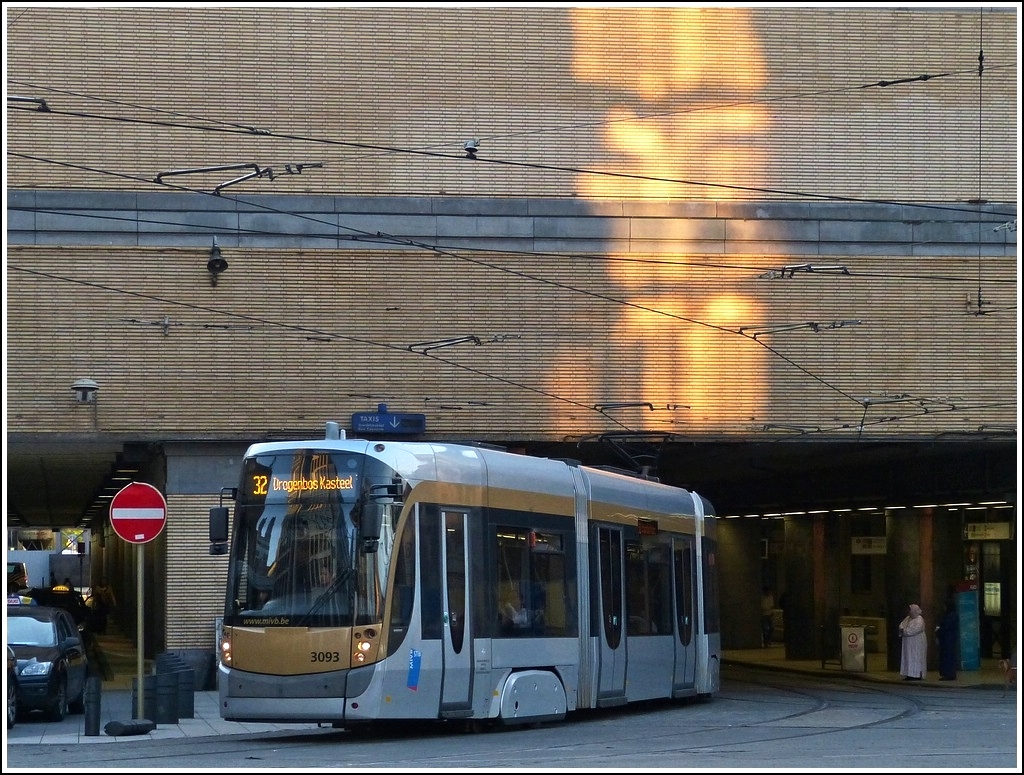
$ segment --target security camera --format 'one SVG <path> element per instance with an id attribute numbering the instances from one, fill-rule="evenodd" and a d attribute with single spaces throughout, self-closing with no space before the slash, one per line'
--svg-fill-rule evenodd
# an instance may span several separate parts
<path id="1" fill-rule="evenodd" d="M 96 394 L 99 389 L 98 383 L 91 379 L 87 378 L 79 378 L 72 384 L 71 388 L 75 395 L 77 401 L 81 403 L 91 403 L 95 401 Z"/>

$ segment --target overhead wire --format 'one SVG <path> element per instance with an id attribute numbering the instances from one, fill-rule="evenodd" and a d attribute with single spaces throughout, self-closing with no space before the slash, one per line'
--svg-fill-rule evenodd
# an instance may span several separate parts
<path id="1" fill-rule="evenodd" d="M 375 239 L 384 244 L 399 244 L 435 253 L 497 271 L 613 303 L 719 331 L 723 333 L 738 335 L 753 342 L 814 381 L 859 405 L 860 400 L 811 371 L 760 338 L 745 333 L 741 330 L 720 326 L 693 318 L 672 313 L 598 293 L 577 288 L 566 283 L 540 277 L 442 249 L 436 246 L 379 232 L 371 233 L 349 227 L 342 227 L 359 234 L 361 238 Z M 259 203 L 248 202 L 242 197 L 230 197 L 231 200 L 262 208 L 276 213 L 300 216 Z M 187 192 L 214 195 L 205 191 L 175 184 L 167 184 L 174 188 Z M 63 162 L 53 162 L 102 174 L 109 174 L 104 171 Z M 39 161 L 48 161 L 42 158 L 9 151 L 10 155 L 19 156 Z M 109 173 L 117 176 L 140 181 L 145 179 L 118 173 Z M 333 227 L 336 225 L 313 218 L 311 219 Z M 498 380 L 505 379 L 494 375 L 489 375 Z M 447 362 L 451 359 L 437 359 Z"/>
<path id="2" fill-rule="evenodd" d="M 524 272 L 440 249 L 435 246 L 378 232 L 376 236 L 388 238 L 391 244 L 400 244 L 433 252 L 496 271 L 587 296 L 667 317 L 729 334 L 741 336 L 755 343 L 821 385 L 855 402 L 857 399 L 838 387 L 812 372 L 761 339 L 746 335 L 742 331 L 705 322 L 697 319 L 660 310 L 595 292 L 577 288 L 568 284 Z"/>
<path id="3" fill-rule="evenodd" d="M 183 117 L 213 125 L 196 125 L 55 109 L 52 105 L 49 112 L 55 115 L 183 129 L 263 136 L 301 142 L 445 159 L 466 159 L 463 150 L 453 154 L 427 150 L 438 145 L 409 148 L 315 137 L 278 132 L 237 123 L 203 118 L 180 112 L 148 107 L 65 91 L 74 96 Z M 973 208 L 885 199 L 822 194 L 764 187 L 748 186 L 601 170 L 570 166 L 526 162 L 475 155 L 474 162 L 530 169 L 564 172 L 579 175 L 598 176 L 758 193 L 783 195 L 801 199 L 912 206 L 932 210 L 976 213 Z M 7 79 L 10 84 L 60 93 L 63 91 L 33 83 Z M 885 82 L 848 87 L 840 91 L 868 88 Z M 990 213 L 994 216 L 1011 217 L 1014 213 Z M 788 98 L 781 96 L 765 100 L 773 102 Z M 926 80 L 955 74 L 947 73 L 940 76 L 927 76 Z M 705 106 L 702 110 L 719 109 L 715 106 Z M 646 116 L 629 118 L 642 121 Z M 748 104 L 757 104 L 761 101 L 752 101 Z M 833 89 L 821 93 L 833 93 Z M 544 132 L 561 131 L 549 129 Z M 364 157 L 353 157 L 357 161 Z M 500 138 L 507 135 L 495 135 Z"/>
<path id="4" fill-rule="evenodd" d="M 435 355 L 430 351 L 412 350 L 405 346 L 394 345 L 359 337 L 336 333 L 308 326 L 289 323 L 263 318 L 255 315 L 232 312 L 203 305 L 102 284 L 9 264 L 8 269 L 30 275 L 118 294 L 227 317 L 261 325 L 270 328 L 281 328 L 300 333 L 308 339 L 315 339 L 319 341 L 345 341 L 407 354 L 415 354 L 482 377 L 541 396 L 600 414 L 611 422 L 631 432 L 637 432 L 628 425 L 592 405 L 581 402 L 469 366 L 453 360 Z M 846 430 L 859 425 L 874 425 L 899 421 L 925 415 L 948 411 L 974 411 L 980 409 L 1015 405 L 1011 403 L 991 403 L 979 405 L 962 402 L 956 405 L 882 418 L 868 422 L 838 424 L 825 428 L 820 428 L 814 432 L 823 435 L 831 431 Z M 863 406 L 865 402 L 861 399 L 852 398 L 858 405 Z"/>
<path id="5" fill-rule="evenodd" d="M 395 345 L 364 338 L 331 332 L 308 326 L 266 319 L 255 315 L 232 312 L 194 303 L 116 287 L 9 264 L 7 269 L 26 274 L 103 291 L 214 314 L 271 327 L 291 330 L 309 337 L 316 337 L 330 341 L 343 341 L 425 357 L 467 372 L 558 401 L 593 411 L 592 406 L 494 374 L 421 350 L 411 350 L 406 346 Z M 608 418 L 624 427 L 628 427 L 613 418 Z"/>
<path id="6" fill-rule="evenodd" d="M 447 154 L 441 154 L 422 149 L 412 149 L 361 143 L 356 143 L 280 133 L 243 124 L 199 117 L 180 112 L 136 105 L 120 101 L 94 97 L 64 90 L 52 89 L 24 82 L 8 79 L 10 83 L 31 88 L 42 88 L 47 90 L 110 103 L 120 106 L 165 113 L 207 123 L 206 125 L 184 125 L 173 122 L 163 122 L 70 111 L 50 110 L 54 114 L 83 118 L 90 118 L 109 121 L 122 121 L 128 123 L 151 124 L 206 131 L 224 131 L 232 133 L 258 134 L 262 136 L 371 150 L 389 153 L 415 154 L 445 158 L 465 158 L 462 154 L 453 157 Z M 560 171 L 583 175 L 599 175 L 709 187 L 713 187 L 761 193 L 782 194 L 803 198 L 812 198 L 836 201 L 867 202 L 882 204 L 910 204 L 916 207 L 927 207 L 933 209 L 961 211 L 965 208 L 901 202 L 893 200 L 859 198 L 791 191 L 770 188 L 743 186 L 649 176 L 598 170 L 569 166 L 541 164 L 477 157 L 478 161 L 489 163 L 553 171 Z M 378 241 L 383 244 L 401 244 L 463 260 L 497 271 L 509 273 L 533 281 L 550 285 L 603 300 L 670 317 L 685 322 L 718 330 L 726 333 L 744 335 L 741 331 L 719 326 L 695 319 L 670 313 L 609 296 L 579 289 L 567 284 L 539 277 L 464 256 L 437 246 L 384 234 L 379 232 L 373 234 L 348 227 L 342 228 L 349 228 L 360 241 Z M 878 82 L 840 89 L 821 91 L 802 95 L 778 97 L 741 103 L 734 103 L 722 106 L 706 106 L 678 111 L 670 111 L 612 120 L 608 122 L 635 121 L 698 110 L 709 110 L 745 104 L 756 104 L 790 98 L 804 98 L 823 94 L 875 87 L 884 87 L 916 81 L 926 81 L 935 78 L 947 77 L 958 73 L 942 73 L 935 76 L 921 76 Z M 826 387 L 837 392 L 854 401 L 858 400 L 825 380 L 812 373 L 762 341 L 753 337 L 745 336 L 760 345 L 773 354 Z M 566 400 L 543 391 L 508 381 L 496 375 L 479 373 L 482 375 L 561 400 Z M 8 155 L 50 163 L 62 163 L 8 151 Z M 113 175 L 132 180 L 142 180 L 137 176 L 124 175 L 107 171 L 91 169 L 90 171 Z M 209 193 L 186 186 L 172 186 L 178 189 L 195 193 Z M 551 131 L 564 131 L 565 127 L 557 129 L 537 130 L 521 134 L 532 134 Z M 267 207 L 268 210 L 298 217 L 309 217 Z M 437 360 L 464 368 L 461 364 L 426 354 Z M 589 122 L 584 125 L 599 125 L 607 122 Z M 90 169 L 83 166 L 74 164 L 68 166 L 84 169 Z M 980 220 L 981 212 L 972 208 L 970 212 L 978 214 Z M 337 224 L 330 224 L 324 221 L 325 225 L 337 228 Z M 237 201 L 246 202 L 240 197 L 231 197 Z M 22 271 L 32 271 L 17 267 L 10 267 Z M 208 310 L 225 314 L 234 314 L 215 310 Z M 980 282 L 980 255 L 979 257 L 979 284 Z M 77 282 L 68 277 L 68 282 Z M 513 250 L 513 254 L 522 254 Z M 593 408 L 586 404 L 587 409 Z M 505 253 L 510 251 L 499 251 Z"/>

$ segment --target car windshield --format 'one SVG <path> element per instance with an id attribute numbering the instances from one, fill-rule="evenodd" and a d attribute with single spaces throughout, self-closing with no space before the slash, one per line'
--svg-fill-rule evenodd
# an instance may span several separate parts
<path id="1" fill-rule="evenodd" d="M 40 620 L 30 616 L 8 616 L 6 621 L 7 627 L 7 640 L 9 644 L 16 645 L 41 646 L 52 646 L 57 644 L 56 629 L 54 623 L 48 620 Z"/>

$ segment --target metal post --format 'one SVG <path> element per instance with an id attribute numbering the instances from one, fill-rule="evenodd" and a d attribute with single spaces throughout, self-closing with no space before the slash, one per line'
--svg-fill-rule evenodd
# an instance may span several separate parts
<path id="1" fill-rule="evenodd" d="M 143 621 L 144 603 L 143 593 L 144 587 L 144 543 L 137 543 L 137 582 L 136 599 L 137 621 L 136 635 L 137 645 L 137 670 L 139 691 L 138 698 L 137 719 L 145 719 L 144 706 L 144 692 L 141 688 L 144 684 L 144 648 L 145 650 Z"/>

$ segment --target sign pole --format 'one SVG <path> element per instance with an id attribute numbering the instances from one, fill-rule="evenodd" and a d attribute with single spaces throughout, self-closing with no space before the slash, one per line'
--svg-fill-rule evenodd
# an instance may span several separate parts
<path id="1" fill-rule="evenodd" d="M 137 565 L 137 587 L 136 594 L 137 616 L 137 627 L 136 631 L 137 647 L 137 718 L 142 719 L 146 718 L 144 711 L 144 628 L 143 624 L 144 620 L 144 544 L 140 543 L 136 545 Z"/>
<path id="2" fill-rule="evenodd" d="M 137 546 L 137 587 L 136 592 L 137 614 L 136 642 L 137 646 L 137 719 L 144 719 L 145 690 L 144 681 L 144 654 L 145 650 L 144 629 L 144 544 L 156 538 L 165 527 L 167 506 L 164 496 L 156 487 L 147 483 L 131 482 L 115 494 L 110 504 L 110 524 L 115 533 L 124 540 Z"/>

